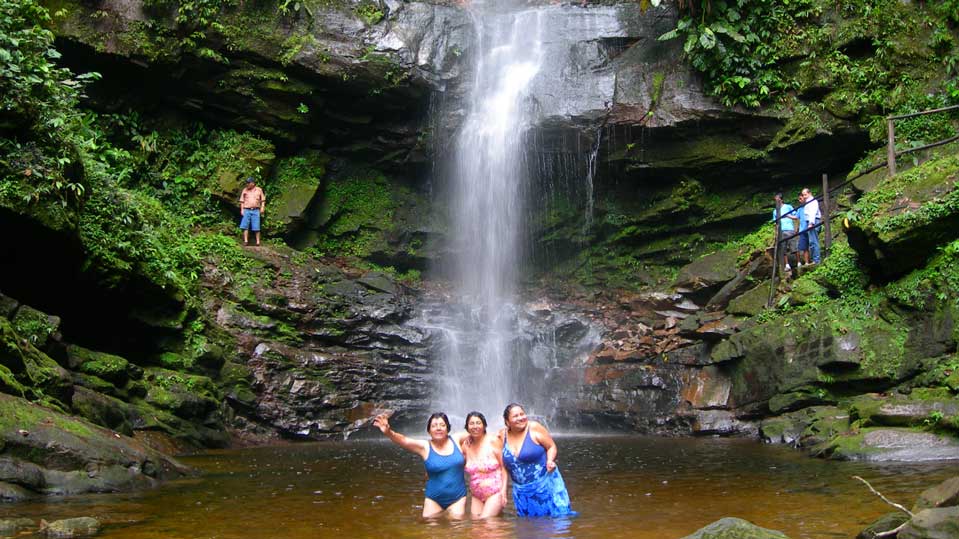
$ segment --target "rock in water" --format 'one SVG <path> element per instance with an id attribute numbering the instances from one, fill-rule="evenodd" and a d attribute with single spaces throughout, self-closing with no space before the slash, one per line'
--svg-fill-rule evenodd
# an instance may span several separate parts
<path id="1" fill-rule="evenodd" d="M 916 513 L 924 509 L 940 507 L 949 507 L 959 505 L 959 475 L 945 481 L 936 486 L 923 491 L 913 507 L 911 512 Z"/>
<path id="2" fill-rule="evenodd" d="M 85 537 L 94 535 L 98 533 L 100 529 L 100 523 L 97 519 L 90 517 L 75 518 L 60 520 L 48 523 L 42 520 L 40 530 L 46 537 L 55 538 L 62 538 Z"/>
<path id="3" fill-rule="evenodd" d="M 879 518 L 857 535 L 855 539 L 877 539 L 877 534 L 897 528 L 909 519 L 908 515 L 902 512 L 891 512 Z"/>
<path id="4" fill-rule="evenodd" d="M 745 520 L 733 517 L 725 517 L 696 531 L 696 532 L 681 539 L 788 539 L 788 536 L 779 531 L 763 528 L 755 525 Z"/>
<path id="5" fill-rule="evenodd" d="M 35 523 L 32 519 L 26 518 L 16 518 L 12 519 L 0 519 L 0 536 L 16 536 L 20 531 L 34 527 Z"/>
<path id="6" fill-rule="evenodd" d="M 959 506 L 925 509 L 916 514 L 897 535 L 897 539 L 954 539 L 959 538 Z"/>

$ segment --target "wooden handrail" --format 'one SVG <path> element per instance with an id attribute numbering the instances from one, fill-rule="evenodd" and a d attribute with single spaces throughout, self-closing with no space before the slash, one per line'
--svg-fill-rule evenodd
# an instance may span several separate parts
<path id="1" fill-rule="evenodd" d="M 791 212 L 784 214 L 780 214 L 780 207 L 775 207 L 774 221 L 776 239 L 773 248 L 773 262 L 769 296 L 767 300 L 767 308 L 771 307 L 775 294 L 777 276 L 780 259 L 780 245 L 792 239 L 809 230 L 816 230 L 823 226 L 825 232 L 825 241 L 820 246 L 822 256 L 826 256 L 831 243 L 830 218 L 830 195 L 861 177 L 884 167 L 888 168 L 889 176 L 895 176 L 897 172 L 896 161 L 897 157 L 910 153 L 940 146 L 959 140 L 959 135 L 932 143 L 898 152 L 895 151 L 895 132 L 894 121 L 925 115 L 955 110 L 959 110 L 959 105 L 901 115 L 887 117 L 887 160 L 866 169 L 830 188 L 828 182 L 828 177 L 824 172 L 822 183 L 822 194 L 793 208 Z M 822 220 L 819 224 L 815 224 L 802 231 L 795 231 L 787 236 L 783 234 L 781 228 L 781 220 L 791 213 L 796 213 L 814 200 L 821 201 Z"/>
<path id="2" fill-rule="evenodd" d="M 959 105 L 955 105 L 936 109 L 934 109 L 896 116 L 890 116 L 885 119 L 889 120 L 896 120 L 909 118 L 924 115 L 948 111 L 950 110 L 959 109 Z"/>

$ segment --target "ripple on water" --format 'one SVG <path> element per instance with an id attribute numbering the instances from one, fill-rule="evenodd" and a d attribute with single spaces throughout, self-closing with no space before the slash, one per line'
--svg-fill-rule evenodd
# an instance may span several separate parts
<path id="1" fill-rule="evenodd" d="M 509 509 L 503 518 L 475 522 L 421 521 L 424 470 L 415 456 L 388 444 L 361 441 L 320 443 L 214 452 L 182 460 L 206 471 L 205 476 L 175 482 L 156 490 L 141 493 L 54 498 L 40 503 L 0 506 L 0 518 L 27 516 L 40 520 L 94 515 L 108 525 L 99 537 L 121 539 L 189 538 L 248 539 L 255 537 L 300 539 L 335 536 L 365 538 L 401 537 L 413 539 L 452 536 L 481 539 L 522 538 L 676 539 L 724 516 L 737 516 L 767 527 L 781 530 L 794 539 L 852 536 L 890 509 L 850 476 L 860 474 L 891 499 L 910 505 L 921 490 L 954 474 L 955 464 L 897 465 L 835 462 L 812 459 L 788 448 L 727 439 L 673 439 L 590 436 L 559 438 L 561 467 L 579 517 L 572 519 L 517 519 Z"/>

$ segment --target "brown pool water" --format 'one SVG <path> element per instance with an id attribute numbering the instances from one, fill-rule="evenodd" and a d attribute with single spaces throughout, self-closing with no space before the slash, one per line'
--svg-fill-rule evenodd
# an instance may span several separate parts
<path id="1" fill-rule="evenodd" d="M 832 462 L 809 458 L 789 448 L 733 439 L 671 439 L 640 437 L 560 436 L 560 464 L 578 517 L 571 519 L 518 519 L 509 508 L 503 517 L 487 522 L 423 522 L 420 518 L 424 472 L 419 458 L 383 441 L 328 442 L 213 452 L 181 460 L 206 472 L 202 477 L 173 482 L 155 490 L 131 494 L 91 495 L 15 505 L 0 505 L 0 518 L 23 517 L 54 519 L 93 515 L 107 525 L 99 537 L 121 539 L 198 538 L 236 539 L 267 538 L 403 538 L 464 537 L 481 539 L 518 538 L 583 538 L 678 539 L 724 516 L 738 516 L 765 527 L 781 530 L 792 538 L 851 538 L 876 518 L 892 510 L 851 476 L 860 474 L 891 499 L 910 506 L 922 489 L 959 473 L 956 462 L 901 465 Z"/>

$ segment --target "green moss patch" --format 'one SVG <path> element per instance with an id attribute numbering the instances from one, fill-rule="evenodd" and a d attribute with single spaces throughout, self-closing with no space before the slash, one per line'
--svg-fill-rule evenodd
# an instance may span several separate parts
<path id="1" fill-rule="evenodd" d="M 48 425 L 81 437 L 89 437 L 93 435 L 91 428 L 82 421 L 69 418 L 61 414 L 10 396 L 0 395 L 0 430 L 10 432 L 20 429 L 28 431 L 41 425 Z"/>

